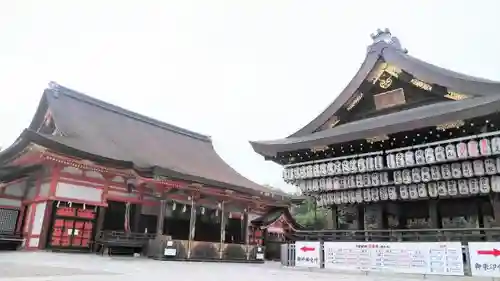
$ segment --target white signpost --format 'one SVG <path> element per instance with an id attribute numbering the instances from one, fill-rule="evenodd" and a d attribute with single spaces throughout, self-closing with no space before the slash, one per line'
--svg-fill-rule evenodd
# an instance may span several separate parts
<path id="1" fill-rule="evenodd" d="M 295 266 L 298 267 L 316 268 L 320 268 L 320 242 L 302 241 L 295 241 L 295 253 L 296 251 L 295 260 Z"/>
<path id="2" fill-rule="evenodd" d="M 325 268 L 330 269 L 356 271 L 367 271 L 399 273 L 420 274 L 451 275 L 459 276 L 464 275 L 461 242 L 433 243 L 418 242 L 414 243 L 405 242 L 399 243 L 341 242 L 324 242 L 325 260 Z"/>
<path id="3" fill-rule="evenodd" d="M 500 277 L 500 242 L 468 242 L 471 271 L 472 276 L 496 277 Z"/>

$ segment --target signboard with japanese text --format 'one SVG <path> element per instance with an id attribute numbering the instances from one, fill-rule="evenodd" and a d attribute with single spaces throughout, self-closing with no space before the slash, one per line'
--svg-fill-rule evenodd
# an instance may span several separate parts
<path id="1" fill-rule="evenodd" d="M 460 242 L 432 243 L 418 242 L 412 243 L 408 242 L 396 243 L 344 242 L 324 242 L 325 260 L 325 268 L 330 269 L 357 271 L 367 271 L 399 273 L 420 274 L 449 275 L 464 275 L 462 252 Z"/>
<path id="2" fill-rule="evenodd" d="M 304 241 L 295 241 L 295 249 L 296 253 L 295 258 L 295 266 L 297 267 L 320 268 L 321 263 L 320 262 L 320 242 Z"/>
<path id="3" fill-rule="evenodd" d="M 469 242 L 468 245 L 470 261 L 471 272 L 472 276 L 496 277 L 500 277 L 500 242 Z"/>

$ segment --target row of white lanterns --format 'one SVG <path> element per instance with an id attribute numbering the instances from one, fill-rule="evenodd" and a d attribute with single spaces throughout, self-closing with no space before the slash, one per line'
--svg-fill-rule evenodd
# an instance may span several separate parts
<path id="1" fill-rule="evenodd" d="M 364 202 L 374 202 L 390 200 L 410 200 L 456 196 L 463 196 L 481 194 L 486 194 L 491 191 L 496 192 L 500 192 L 500 176 L 496 176 L 433 182 L 407 185 L 369 188 L 330 192 L 321 194 L 315 196 L 318 206 L 323 207 L 331 205 L 363 203 Z"/>
<path id="2" fill-rule="evenodd" d="M 473 161 L 456 162 L 449 164 L 433 165 L 429 167 L 417 167 L 410 169 L 397 170 L 392 172 L 392 179 L 389 178 L 388 172 L 377 172 L 336 177 L 330 177 L 300 180 L 295 182 L 303 193 L 309 193 L 336 190 L 393 185 L 397 185 L 453 179 L 468 178 L 476 176 L 492 175 L 500 173 L 500 157 L 498 158 L 477 159 Z"/>
<path id="3" fill-rule="evenodd" d="M 295 180 L 338 175 L 342 175 L 375 171 L 379 171 L 385 169 L 395 169 L 456 160 L 463 160 L 483 156 L 500 154 L 500 137 L 494 136 L 491 140 L 487 138 L 483 138 L 478 141 L 474 139 L 465 142 L 458 139 L 448 141 L 457 143 L 451 143 L 445 146 L 428 144 L 430 147 L 414 150 L 410 148 L 406 151 L 400 150 L 400 152 L 388 153 L 385 157 L 385 165 L 382 152 L 378 152 L 376 156 L 346 159 L 344 158 L 336 158 L 332 159 L 328 162 L 288 167 L 283 170 L 283 179 L 288 182 Z"/>

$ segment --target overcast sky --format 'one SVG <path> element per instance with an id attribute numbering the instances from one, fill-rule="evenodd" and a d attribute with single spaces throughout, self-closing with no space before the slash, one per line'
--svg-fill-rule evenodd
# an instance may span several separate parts
<path id="1" fill-rule="evenodd" d="M 449 1 L 406 1 L 226 0 L 175 1 L 125 0 L 48 1 L 0 0 L 0 75 L 2 132 L 0 136 L 0 146 L 7 147 L 30 122 L 43 91 L 50 80 L 103 100 L 157 119 L 212 136 L 215 147 L 219 154 L 240 173 L 261 184 L 270 184 L 291 191 L 281 179 L 281 167 L 265 161 L 251 149 L 248 140 L 261 140 L 285 137 L 309 122 L 333 100 L 354 75 L 364 59 L 366 48 L 371 42 L 369 35 L 378 28 L 390 28 L 412 55 L 445 68 L 500 81 L 500 1 L 459 0 Z"/>

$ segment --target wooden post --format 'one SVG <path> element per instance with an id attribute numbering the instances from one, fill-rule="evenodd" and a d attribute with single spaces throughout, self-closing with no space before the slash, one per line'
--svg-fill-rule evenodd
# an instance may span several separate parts
<path id="1" fill-rule="evenodd" d="M 225 209 L 225 203 L 223 200 L 220 204 L 221 214 L 220 233 L 220 239 L 219 254 L 219 258 L 222 259 L 223 257 L 223 248 L 225 241 L 225 228 L 226 224 Z"/>
<path id="2" fill-rule="evenodd" d="M 192 243 L 195 237 L 196 227 L 196 207 L 195 200 L 193 195 L 190 196 L 191 202 L 190 219 L 189 228 L 190 226 L 189 232 L 188 249 L 187 258 L 189 259 L 191 256 L 191 252 L 193 244 L 194 243 Z"/>
<path id="3" fill-rule="evenodd" d="M 156 232 L 156 236 L 158 237 L 164 234 L 163 230 L 166 211 L 166 199 L 161 199 L 160 202 L 160 208 L 158 214 L 157 227 Z"/>
<path id="4" fill-rule="evenodd" d="M 139 232 L 140 225 L 140 221 L 142 209 L 142 205 L 140 204 L 135 204 L 134 213 L 133 219 L 132 232 Z"/>

